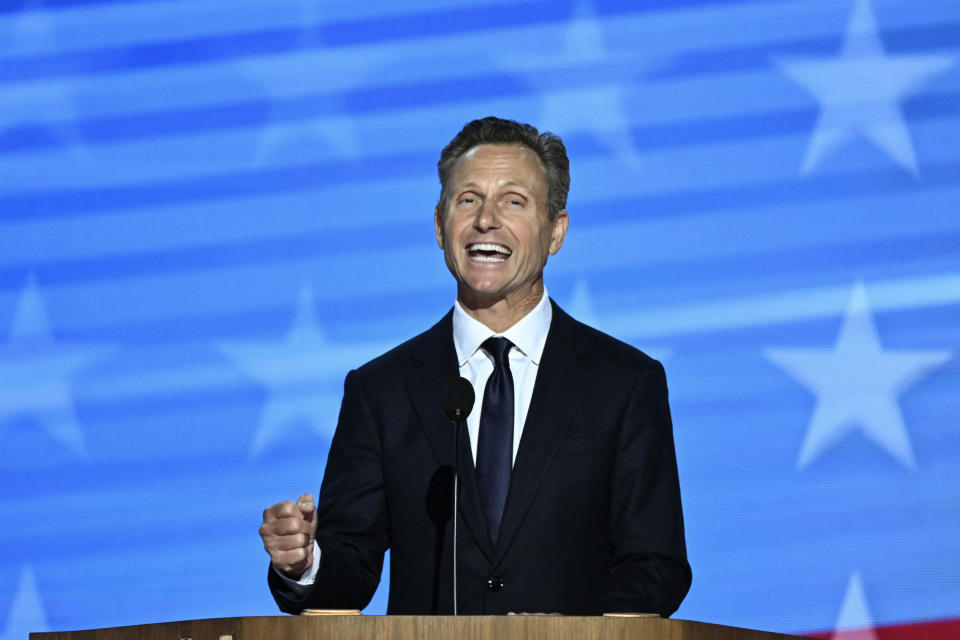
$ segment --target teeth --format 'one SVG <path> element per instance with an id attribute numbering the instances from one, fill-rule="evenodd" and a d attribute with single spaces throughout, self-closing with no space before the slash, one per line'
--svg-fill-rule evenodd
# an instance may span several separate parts
<path id="1" fill-rule="evenodd" d="M 494 251 L 508 256 L 512 254 L 512 251 L 502 245 L 491 243 L 474 243 L 467 246 L 467 251 Z"/>
<path id="2" fill-rule="evenodd" d="M 475 261 L 492 263 L 497 262 L 505 262 L 506 257 L 502 256 L 493 256 L 475 255 L 470 258 Z"/>

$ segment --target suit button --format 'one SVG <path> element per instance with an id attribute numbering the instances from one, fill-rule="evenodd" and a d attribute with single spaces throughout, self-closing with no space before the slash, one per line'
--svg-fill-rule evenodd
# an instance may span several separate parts
<path id="1" fill-rule="evenodd" d="M 487 582 L 488 590 L 492 592 L 500 592 L 503 588 L 503 580 L 499 577 L 495 576 L 488 579 Z"/>

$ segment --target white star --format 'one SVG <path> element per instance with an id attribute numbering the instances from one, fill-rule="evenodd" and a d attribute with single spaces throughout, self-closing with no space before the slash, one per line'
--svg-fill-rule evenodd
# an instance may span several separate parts
<path id="1" fill-rule="evenodd" d="M 254 160 L 260 166 L 282 153 L 298 160 L 310 152 L 335 153 L 339 158 L 358 159 L 361 152 L 355 127 L 344 102 L 343 93 L 363 77 L 371 62 L 368 57 L 321 45 L 317 34 L 319 25 L 317 8 L 312 0 L 296 0 L 302 26 L 289 52 L 272 56 L 252 58 L 238 62 L 241 72 L 253 78 L 266 89 L 271 103 L 268 121 L 263 128 Z"/>
<path id="2" fill-rule="evenodd" d="M 0 640 L 23 640 L 33 632 L 44 632 L 50 629 L 37 591 L 36 582 L 32 568 L 25 565 L 21 571 L 20 580 L 7 616 L 4 631 L 0 636 Z"/>
<path id="3" fill-rule="evenodd" d="M 82 354 L 78 345 L 57 343 L 53 339 L 49 321 L 35 278 L 31 276 L 18 300 L 9 334 L 9 342 L 0 345 L 0 424 L 7 419 L 22 416 L 32 416 L 56 440 L 80 457 L 86 455 L 82 434 L 75 415 L 71 389 L 71 379 L 86 361 L 97 355 L 102 349 L 89 350 Z"/>
<path id="4" fill-rule="evenodd" d="M 832 636 L 832 640 L 877 640 L 877 636 L 873 628 L 873 619 L 865 595 L 859 572 L 855 572 L 850 578 L 839 615 Z"/>
<path id="5" fill-rule="evenodd" d="M 857 0 L 847 28 L 839 57 L 792 57 L 775 60 L 781 70 L 816 97 L 821 104 L 821 110 L 802 165 L 803 174 L 810 173 L 830 151 L 858 135 L 865 137 L 910 173 L 918 175 L 917 161 L 900 105 L 901 100 L 920 89 L 932 75 L 943 71 L 955 63 L 955 57 L 940 55 L 885 55 L 869 0 Z"/>
<path id="6" fill-rule="evenodd" d="M 816 394 L 816 404 L 799 457 L 797 465 L 801 470 L 853 431 L 858 430 L 909 469 L 915 469 L 914 456 L 897 400 L 897 395 L 930 371 L 950 358 L 949 351 L 886 350 L 882 348 L 869 306 L 865 288 L 859 281 L 855 286 L 836 344 L 832 349 L 804 348 L 777 348 L 764 350 L 767 357 Z"/>
<path id="7" fill-rule="evenodd" d="M 539 130 L 563 131 L 566 137 L 572 133 L 585 132 L 593 136 L 629 166 L 637 168 L 641 163 L 631 141 L 630 120 L 625 106 L 625 96 L 630 78 L 636 71 L 633 52 L 621 59 L 610 51 L 604 43 L 603 29 L 589 0 L 578 0 L 574 16 L 569 22 L 559 47 L 550 50 L 548 59 L 534 52 L 519 56 L 514 48 L 502 57 L 502 65 L 525 74 L 531 84 L 539 88 L 542 96 L 542 109 L 537 121 Z M 558 88 L 558 79 L 582 67 L 593 73 L 588 84 L 569 88 Z M 537 50 L 542 50 L 542 43 L 536 42 Z"/>
<path id="8" fill-rule="evenodd" d="M 341 389 L 339 385 L 346 370 L 368 359 L 379 347 L 341 348 L 327 343 L 315 318 L 312 289 L 303 286 L 300 293 L 295 319 L 285 339 L 281 342 L 255 342 L 221 343 L 217 347 L 250 376 L 267 387 L 269 392 L 250 451 L 251 457 L 255 458 L 288 433 L 298 433 L 305 427 L 324 439 L 331 438 L 337 417 Z"/>

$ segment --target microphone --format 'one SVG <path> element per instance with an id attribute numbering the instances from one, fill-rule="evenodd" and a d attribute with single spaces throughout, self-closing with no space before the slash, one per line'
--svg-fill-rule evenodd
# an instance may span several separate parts
<path id="1" fill-rule="evenodd" d="M 475 394 L 473 386 L 466 378 L 458 376 L 450 380 L 446 385 L 444 397 L 444 410 L 447 416 L 453 421 L 461 421 L 465 420 L 472 410 L 475 400 Z"/>
<path id="2" fill-rule="evenodd" d="M 472 409 L 475 401 L 475 391 L 470 381 L 463 377 L 457 376 L 449 381 L 446 386 L 444 396 L 444 411 L 454 424 L 453 476 L 452 546 L 452 574 L 453 616 L 458 615 L 457 592 L 457 531 L 458 509 L 458 464 L 459 436 L 461 429 Z"/>

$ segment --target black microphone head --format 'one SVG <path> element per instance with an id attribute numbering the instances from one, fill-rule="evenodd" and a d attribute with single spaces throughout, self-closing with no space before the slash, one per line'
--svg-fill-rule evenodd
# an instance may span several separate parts
<path id="1" fill-rule="evenodd" d="M 452 379 L 447 383 L 444 396 L 444 410 L 446 414 L 451 420 L 460 421 L 465 420 L 472 410 L 475 400 L 475 393 L 472 385 L 466 378 L 458 376 Z"/>

